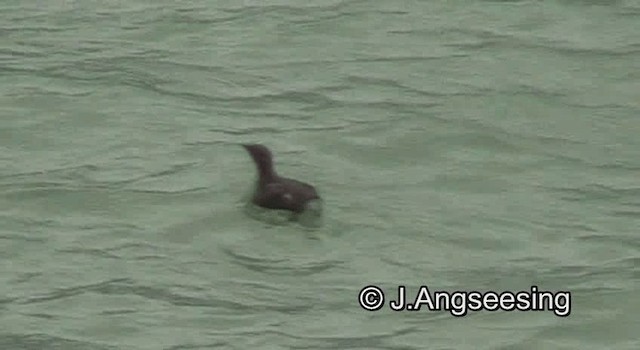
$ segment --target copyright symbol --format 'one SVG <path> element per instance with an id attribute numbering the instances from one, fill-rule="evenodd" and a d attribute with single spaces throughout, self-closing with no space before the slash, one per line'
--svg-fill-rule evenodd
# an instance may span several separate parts
<path id="1" fill-rule="evenodd" d="M 359 296 L 359 303 L 361 307 L 369 311 L 375 311 L 379 310 L 383 307 L 384 301 L 384 295 L 383 291 L 379 288 L 375 286 L 370 285 L 365 287 L 360 291 Z"/>

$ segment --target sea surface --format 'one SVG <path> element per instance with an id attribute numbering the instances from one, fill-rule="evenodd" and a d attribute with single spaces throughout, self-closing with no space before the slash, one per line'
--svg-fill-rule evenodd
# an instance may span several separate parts
<path id="1" fill-rule="evenodd" d="M 640 2 L 636 0 L 421 1 L 277 0 L 252 1 L 84 0 L 5 0 L 0 3 L 0 349 L 123 350 L 262 349 L 442 349 L 640 349 Z M 272 150 L 279 173 L 315 184 L 324 200 L 321 225 L 310 228 L 297 221 L 271 220 L 275 213 L 251 216 L 246 203 L 257 174 L 241 143 L 263 143 Z M 515 292 L 519 291 L 571 292 L 570 314 L 562 317 L 547 309 L 540 311 L 470 310 L 461 318 L 446 310 L 393 311 L 388 302 L 397 298 L 397 286 L 404 286 L 411 301 L 424 285 L 431 291 Z M 359 305 L 359 291 L 372 284 L 387 295 L 380 311 L 368 311 Z"/>

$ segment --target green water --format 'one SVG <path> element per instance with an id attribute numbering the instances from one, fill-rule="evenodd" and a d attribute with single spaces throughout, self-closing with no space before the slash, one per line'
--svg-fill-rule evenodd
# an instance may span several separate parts
<path id="1" fill-rule="evenodd" d="M 0 3 L 0 349 L 603 349 L 640 349 L 640 224 L 640 4 L 636 1 L 216 1 L 12 1 Z M 414 294 L 422 284 L 441 291 L 525 291 L 535 284 L 541 291 L 571 291 L 571 315 L 559 318 L 551 311 L 471 311 L 463 318 L 446 311 L 365 311 L 358 303 L 358 291 L 373 283 L 393 298 L 399 284 Z M 248 215 L 243 201 L 256 178 L 252 162 L 239 143 L 262 142 L 272 149 L 280 173 L 314 183 L 325 200 L 322 227 L 311 230 L 294 223 L 277 223 Z"/>

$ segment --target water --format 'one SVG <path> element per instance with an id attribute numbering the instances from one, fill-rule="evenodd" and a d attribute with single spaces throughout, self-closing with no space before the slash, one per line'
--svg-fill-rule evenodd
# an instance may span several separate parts
<path id="1" fill-rule="evenodd" d="M 0 349 L 639 349 L 640 183 L 640 4 L 636 1 L 260 1 L 11 1 L 0 4 Z M 459 318 L 446 311 L 364 311 L 358 304 L 358 292 L 370 283 L 380 286 L 392 300 L 398 284 L 415 293 L 420 285 L 444 291 L 525 291 L 535 284 L 541 291 L 571 291 L 571 315 L 559 318 L 550 311 L 476 311 Z M 316 184 L 324 200 L 323 226 L 314 229 L 247 215 L 243 201 L 256 175 L 248 155 L 237 144 L 260 141 L 273 150 L 280 173 Z"/>

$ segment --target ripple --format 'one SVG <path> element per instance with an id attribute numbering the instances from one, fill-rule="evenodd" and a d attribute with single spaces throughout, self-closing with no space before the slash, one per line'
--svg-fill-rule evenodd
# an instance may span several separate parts
<path id="1" fill-rule="evenodd" d="M 223 248 L 222 252 L 232 258 L 232 262 L 253 271 L 269 274 L 277 275 L 306 276 L 317 274 L 341 266 L 343 262 L 338 260 L 302 261 L 293 258 L 271 259 L 258 256 L 253 256 L 236 252 L 228 248 Z"/>
<path id="2" fill-rule="evenodd" d="M 221 347 L 225 347 L 234 348 L 227 342 L 222 341 L 218 342 L 211 343 L 195 344 L 185 344 L 175 345 L 165 349 L 166 350 L 189 350 L 206 349 L 204 350 L 212 349 L 216 349 Z"/>
<path id="3" fill-rule="evenodd" d="M 352 124 L 343 124 L 343 125 L 308 127 L 287 128 L 275 127 L 258 127 L 236 128 L 235 129 L 229 128 L 221 129 L 223 128 L 214 128 L 208 130 L 211 132 L 232 135 L 249 135 L 265 133 L 270 134 L 279 134 L 295 132 L 307 131 L 311 132 L 326 131 L 336 130 L 343 131 L 349 128 Z"/>
<path id="4" fill-rule="evenodd" d="M 549 189 L 565 194 L 562 199 L 569 201 L 607 200 L 629 198 L 634 199 L 640 197 L 640 188 L 630 187 L 632 188 L 616 188 L 616 187 L 599 184 L 591 184 L 579 187 L 561 187 L 551 188 Z"/>
<path id="5" fill-rule="evenodd" d="M 298 340 L 305 340 L 305 346 L 292 346 L 291 349 L 354 349 L 358 348 L 365 349 L 398 349 L 388 344 L 394 339 L 405 335 L 414 334 L 419 331 L 419 326 L 404 326 L 402 327 L 396 327 L 396 330 L 377 332 L 370 332 L 366 335 L 358 336 L 351 335 L 347 336 L 336 335 L 332 336 L 297 335 L 290 332 L 266 330 L 268 331 L 257 332 L 260 334 L 275 334 L 289 339 Z M 402 348 L 407 349 L 415 350 L 419 348 L 407 347 Z"/>
<path id="6" fill-rule="evenodd" d="M 0 184 L 0 193 L 15 195 L 18 194 L 29 193 L 36 196 L 41 195 L 47 195 L 53 192 L 103 191 L 122 190 L 125 185 L 131 185 L 159 179 L 175 177 L 200 165 L 198 162 L 186 162 L 177 164 L 168 165 L 163 169 L 155 171 L 146 170 L 144 174 L 132 176 L 130 175 L 124 178 L 101 180 L 100 176 L 104 177 L 106 172 L 115 170 L 105 165 L 96 165 L 90 164 L 30 172 L 2 175 L 0 179 L 5 181 Z M 155 189 L 151 190 L 139 189 L 129 189 L 133 192 L 145 192 L 161 194 L 181 194 L 197 192 L 207 188 L 200 186 L 173 190 L 169 189 Z"/>
<path id="7" fill-rule="evenodd" d="M 91 284 L 59 289 L 55 291 L 39 295 L 23 298 L 17 303 L 22 304 L 30 304 L 46 302 L 65 298 L 89 292 L 95 292 L 105 290 L 112 286 L 119 286 L 131 280 L 124 278 L 113 279 Z"/>
<path id="8" fill-rule="evenodd" d="M 43 333 L 24 334 L 0 333 L 0 348 L 5 349 L 53 349 L 76 350 L 99 350 L 118 349 L 117 347 L 91 342 L 80 341 L 61 337 L 53 336 Z"/>
<path id="9" fill-rule="evenodd" d="M 22 234 L 0 234 L 0 240 L 16 241 L 33 242 L 42 243 L 47 242 L 47 239 L 43 237 L 32 237 L 26 236 Z"/>

